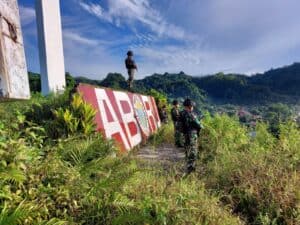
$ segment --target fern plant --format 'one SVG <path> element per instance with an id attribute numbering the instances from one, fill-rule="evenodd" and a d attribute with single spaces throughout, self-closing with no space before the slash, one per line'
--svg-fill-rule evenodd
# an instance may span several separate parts
<path id="1" fill-rule="evenodd" d="M 30 212 L 32 208 L 33 207 L 29 207 L 29 208 L 24 205 L 24 202 L 21 202 L 17 208 L 13 210 L 9 210 L 6 203 L 0 213 L 0 225 L 19 225 L 24 224 L 24 222 L 29 215 L 30 217 Z"/>

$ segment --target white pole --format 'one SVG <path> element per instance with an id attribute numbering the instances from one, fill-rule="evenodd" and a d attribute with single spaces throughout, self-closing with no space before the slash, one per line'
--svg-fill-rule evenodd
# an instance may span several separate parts
<path id="1" fill-rule="evenodd" d="M 40 68 L 42 89 L 42 93 L 46 95 L 53 92 L 53 93 L 62 92 L 66 86 L 65 79 L 65 72 L 64 59 L 62 37 L 61 18 L 60 11 L 60 7 L 59 0 L 36 0 L 36 14 L 37 18 L 38 38 L 39 48 Z"/>

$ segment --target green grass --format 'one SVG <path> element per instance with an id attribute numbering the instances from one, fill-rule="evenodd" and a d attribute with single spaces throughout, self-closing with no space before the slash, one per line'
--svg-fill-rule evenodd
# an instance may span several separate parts
<path id="1" fill-rule="evenodd" d="M 104 140 L 99 134 L 84 135 L 78 131 L 72 135 L 50 138 L 49 124 L 58 122 L 50 109 L 69 108 L 67 96 L 63 96 L 38 97 L 28 102 L 0 103 L 0 224 L 49 224 L 169 224 L 232 225 L 238 224 L 269 225 L 289 225 L 300 224 L 300 137 L 300 130 L 291 122 L 280 125 L 280 136 L 276 138 L 270 134 L 266 124 L 259 124 L 256 129 L 257 134 L 256 138 L 250 138 L 248 129 L 240 125 L 236 119 L 223 115 L 210 116 L 206 115 L 203 122 L 204 126 L 200 136 L 199 159 L 197 172 L 186 178 L 182 178 L 182 164 L 177 164 L 167 167 L 159 163 L 149 164 L 130 156 L 113 157 L 118 150 L 112 142 Z M 169 124 L 164 126 L 149 140 L 151 145 L 158 146 L 166 142 L 173 143 L 173 127 Z"/>
<path id="2" fill-rule="evenodd" d="M 201 150 L 201 158 L 205 171 L 203 179 L 206 185 L 206 188 L 221 196 L 224 204 L 231 207 L 234 213 L 241 215 L 248 224 L 300 224 L 300 193 L 299 189 L 300 179 L 299 173 L 300 157 L 300 132 L 296 125 L 292 123 L 282 124 L 280 128 L 280 136 L 278 140 L 269 133 L 266 124 L 259 124 L 256 129 L 257 135 L 253 140 L 249 137 L 247 129 L 240 126 L 237 121 L 227 116 L 217 116 L 213 118 L 207 116 L 204 122 L 206 128 L 202 131 Z"/>

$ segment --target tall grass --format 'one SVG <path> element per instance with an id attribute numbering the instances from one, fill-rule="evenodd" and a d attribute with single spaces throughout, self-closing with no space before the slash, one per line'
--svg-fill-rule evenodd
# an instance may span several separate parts
<path id="1" fill-rule="evenodd" d="M 248 129 L 239 124 L 237 119 L 222 115 L 211 116 L 207 114 L 203 120 L 204 126 L 200 136 L 200 155 L 199 159 L 200 171 L 186 178 L 181 178 L 181 166 L 175 163 L 168 168 L 159 164 L 147 164 L 127 156 L 111 157 L 117 150 L 113 142 L 105 140 L 100 134 L 85 134 L 80 130 L 53 140 L 50 136 L 49 124 L 56 124 L 58 120 L 50 109 L 67 109 L 71 102 L 64 95 L 38 99 L 25 104 L 15 103 L 0 104 L 0 112 L 8 113 L 0 116 L 0 224 L 49 224 L 138 224 L 190 224 L 233 225 L 237 224 L 270 225 L 291 225 L 300 224 L 300 178 L 299 174 L 300 164 L 300 130 L 293 122 L 280 125 L 280 133 L 277 138 L 270 134 L 266 124 L 258 124 L 255 137 L 250 137 Z M 156 146 L 166 143 L 173 143 L 173 127 L 169 124 L 162 127 L 150 140 L 152 145 Z"/>
<path id="2" fill-rule="evenodd" d="M 173 144 L 174 142 L 174 129 L 172 124 L 168 123 L 169 124 L 162 124 L 162 126 L 160 127 L 156 133 L 152 134 L 148 140 L 147 139 L 147 144 L 151 145 L 155 147 L 157 147 L 162 144 L 165 143 L 169 144 Z"/>
<path id="3" fill-rule="evenodd" d="M 222 116 L 218 115 L 213 118 L 208 115 L 204 121 L 205 127 L 202 133 L 201 145 L 202 161 L 206 170 L 204 180 L 207 188 L 215 193 L 219 194 L 225 205 L 229 205 L 235 213 L 241 215 L 249 224 L 300 224 L 300 213 L 299 209 L 300 199 L 300 174 L 299 172 L 300 132 L 296 125 L 290 122 L 280 126 L 280 136 L 278 140 L 268 132 L 268 127 L 264 124 L 259 124 L 256 129 L 256 138 L 250 138 L 248 130 L 240 125 L 237 120 L 224 115 Z"/>

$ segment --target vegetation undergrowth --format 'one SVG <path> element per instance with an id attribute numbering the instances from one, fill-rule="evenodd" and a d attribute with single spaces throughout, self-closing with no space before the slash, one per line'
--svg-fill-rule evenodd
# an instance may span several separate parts
<path id="1" fill-rule="evenodd" d="M 237 119 L 222 115 L 205 115 L 203 122 L 205 128 L 201 131 L 199 167 L 198 172 L 186 178 L 181 178 L 179 165 L 175 164 L 172 168 L 167 169 L 158 164 L 154 165 L 145 164 L 129 156 L 113 157 L 118 150 L 112 141 L 106 140 L 99 134 L 93 132 L 93 110 L 76 95 L 71 102 L 69 98 L 70 94 L 66 92 L 62 95 L 45 97 L 37 95 L 29 102 L 0 103 L 0 225 L 29 224 L 90 224 L 207 224 L 211 225 L 258 224 L 300 224 L 299 207 L 299 188 L 300 132 L 296 125 L 290 122 L 280 125 L 280 132 L 278 138 L 269 133 L 267 124 L 257 125 L 255 137 L 250 137 L 248 129 L 240 125 Z M 167 124 L 149 141 L 156 146 L 166 142 L 173 143 L 172 125 Z"/>
<path id="2" fill-rule="evenodd" d="M 155 148 L 164 143 L 173 144 L 174 142 L 173 125 L 169 123 L 167 124 L 162 124 L 162 125 L 158 131 L 154 134 L 150 136 L 147 143 L 148 145 L 152 145 Z"/>
<path id="3" fill-rule="evenodd" d="M 224 204 L 231 207 L 234 213 L 240 215 L 250 224 L 300 224 L 300 192 L 299 188 L 300 182 L 300 131 L 294 123 L 290 122 L 280 125 L 279 133 L 279 137 L 275 138 L 268 130 L 268 125 L 261 123 L 256 126 L 256 133 L 255 137 L 250 137 L 248 129 L 240 125 L 237 119 L 231 118 L 225 115 L 217 115 L 213 117 L 206 115 L 204 122 L 204 129 L 201 134 L 200 146 L 201 158 L 201 162 L 205 170 L 203 180 L 207 189 L 214 193 L 218 194 Z"/>

